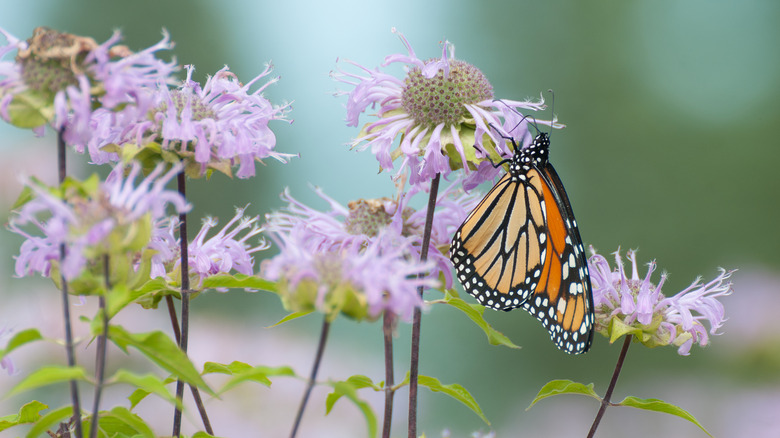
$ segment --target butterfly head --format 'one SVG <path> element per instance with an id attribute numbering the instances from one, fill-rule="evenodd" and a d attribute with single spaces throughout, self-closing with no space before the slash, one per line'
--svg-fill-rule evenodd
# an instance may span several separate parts
<path id="1" fill-rule="evenodd" d="M 537 135 L 528 147 L 518 150 L 515 154 L 510 165 L 510 171 L 515 172 L 519 172 L 530 167 L 534 167 L 539 168 L 543 166 L 548 162 L 550 141 L 548 133 L 541 132 Z"/>

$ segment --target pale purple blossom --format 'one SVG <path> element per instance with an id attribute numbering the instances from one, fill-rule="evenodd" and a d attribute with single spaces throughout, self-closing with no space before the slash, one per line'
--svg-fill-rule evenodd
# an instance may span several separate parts
<path id="1" fill-rule="evenodd" d="M 35 196 L 12 215 L 8 225 L 10 229 L 26 238 L 16 259 L 16 276 L 26 276 L 37 272 L 44 276 L 50 276 L 51 261 L 60 259 L 60 246 L 64 245 L 65 253 L 60 265 L 60 271 L 67 281 L 79 276 L 86 266 L 89 257 L 120 249 L 104 247 L 112 240 L 106 238 L 114 231 L 130 233 L 136 232 L 138 228 L 133 225 L 140 220 L 151 220 L 153 224 L 165 216 L 168 206 L 172 206 L 179 213 L 188 211 L 191 207 L 178 192 L 166 190 L 165 186 L 181 169 L 181 165 L 173 166 L 167 173 L 162 174 L 164 166 L 160 165 L 136 186 L 135 181 L 140 172 L 140 165 L 133 163 L 128 177 L 123 176 L 124 165 L 118 165 L 94 193 L 63 200 L 53 195 L 47 188 L 32 182 L 27 182 Z M 126 244 L 133 240 L 127 236 L 119 240 Z M 37 233 L 25 231 L 29 224 Z"/>
<path id="2" fill-rule="evenodd" d="M 250 239 L 263 231 L 257 224 L 259 216 L 250 217 L 244 216 L 246 207 L 236 209 L 236 215 L 220 230 L 209 238 L 210 231 L 219 223 L 215 218 L 208 217 L 204 219 L 202 227 L 195 237 L 188 245 L 188 265 L 190 274 L 197 277 L 197 288 L 201 288 L 204 279 L 216 275 L 236 272 L 246 275 L 254 275 L 254 253 L 267 249 L 268 245 L 262 238 L 255 244 L 249 243 Z M 149 246 L 158 252 L 152 257 L 151 277 L 169 278 L 173 275 L 179 275 L 181 259 L 180 240 L 177 235 L 179 220 L 175 217 L 168 217 L 158 221 L 152 234 L 152 241 Z M 228 289 L 218 288 L 219 292 Z"/>
<path id="3" fill-rule="evenodd" d="M 177 89 L 170 89 L 163 83 L 155 90 L 153 108 L 149 113 L 149 117 L 127 121 L 126 128 L 119 132 L 108 130 L 103 131 L 99 144 L 113 143 L 122 146 L 128 144 L 140 146 L 150 142 L 158 142 L 164 150 L 169 150 L 194 161 L 203 175 L 208 169 L 224 170 L 236 166 L 236 177 L 247 178 L 255 176 L 255 164 L 266 158 L 273 158 L 283 162 L 296 155 L 277 152 L 275 135 L 268 125 L 271 120 L 286 120 L 290 105 L 274 106 L 261 93 L 279 78 L 272 79 L 253 91 L 249 91 L 260 79 L 270 74 L 270 66 L 246 84 L 241 84 L 227 66 L 208 78 L 204 86 L 192 80 L 193 66 L 187 66 L 187 77 Z"/>
<path id="4" fill-rule="evenodd" d="M 406 321 L 410 321 L 415 308 L 421 307 L 423 303 L 418 291 L 419 287 L 436 287 L 439 283 L 425 273 L 432 267 L 432 262 L 421 263 L 408 257 L 408 243 L 389 232 L 383 232 L 371 240 L 361 244 L 356 241 L 339 247 L 322 248 L 319 233 L 307 227 L 302 220 L 286 230 L 270 227 L 269 234 L 280 250 L 280 254 L 263 262 L 263 276 L 272 281 L 285 280 L 287 290 L 287 301 L 297 301 L 293 296 L 302 283 L 313 284 L 316 289 L 316 295 L 310 304 L 305 296 L 299 299 L 305 302 L 293 305 L 313 305 L 326 314 L 330 312 L 332 306 L 338 306 L 330 301 L 336 291 L 353 290 L 365 298 L 368 316 L 375 319 L 385 310 L 389 310 Z"/>
<path id="5" fill-rule="evenodd" d="M 616 269 L 612 269 L 606 259 L 591 248 L 593 254 L 589 260 L 589 265 L 596 316 L 596 329 L 606 335 L 612 319 L 616 318 L 623 324 L 642 332 L 646 338 L 641 342 L 647 346 L 668 345 L 677 345 L 679 355 L 688 355 L 694 342 L 705 347 L 709 342 L 709 334 L 715 335 L 725 320 L 725 310 L 719 298 L 732 293 L 731 283 L 727 281 L 734 271 L 720 270 L 719 276 L 703 285 L 699 277 L 688 287 L 671 297 L 665 297 L 662 290 L 668 274 L 662 273 L 658 284 L 651 283 L 651 277 L 656 268 L 655 261 L 649 263 L 647 273 L 643 278 L 639 276 L 635 251 L 628 251 L 626 256 L 631 263 L 631 276 L 627 276 L 619 250 L 614 253 Z"/>
<path id="6" fill-rule="evenodd" d="M 336 94 L 347 95 L 347 126 L 357 126 L 361 114 L 370 108 L 376 110 L 377 121 L 366 124 L 352 145 L 360 150 L 371 149 L 383 169 L 394 169 L 393 157 L 400 156 L 402 162 L 394 177 L 399 178 L 407 168 L 410 172 L 410 183 L 416 184 L 430 180 L 438 174 L 446 175 L 462 166 L 469 172 L 495 148 L 505 149 L 501 118 L 503 112 L 508 109 L 516 112 L 520 109 L 537 111 L 544 108 L 544 102 L 498 100 L 494 99 L 492 87 L 483 74 L 476 67 L 454 58 L 454 46 L 445 40 L 441 57 L 425 61 L 419 58 L 403 35 L 393 29 L 398 35 L 409 53 L 386 56 L 382 68 L 397 63 L 405 64 L 406 77 L 398 78 L 377 68 L 369 69 L 351 61 L 344 61 L 363 71 L 356 73 L 340 70 L 332 75 L 335 79 L 354 88 L 350 91 L 341 91 Z M 400 133 L 402 137 L 400 145 L 394 151 L 393 142 Z M 526 127 L 522 124 L 512 128 L 519 129 Z"/>
<path id="7" fill-rule="evenodd" d="M 346 207 L 329 197 L 320 189 L 315 189 L 316 194 L 328 203 L 329 211 L 320 211 L 295 200 L 286 189 L 281 196 L 286 205 L 284 209 L 267 216 L 269 230 L 289 231 L 303 221 L 307 230 L 306 238 L 309 244 L 323 251 L 335 250 L 345 247 L 364 244 L 372 239 L 376 233 L 366 234 L 366 229 L 387 228 L 395 235 L 408 242 L 407 249 L 411 258 L 419 261 L 426 211 L 408 208 L 409 201 L 419 193 L 427 194 L 424 186 L 413 186 L 410 191 L 399 196 L 398 201 L 386 198 L 370 201 L 380 206 L 372 218 L 360 217 L 362 221 L 373 221 L 368 226 L 354 227 L 356 210 Z M 452 284 L 451 263 L 445 254 L 448 250 L 452 235 L 480 199 L 476 194 L 466 195 L 457 189 L 461 181 L 457 179 L 438 194 L 432 226 L 431 239 L 427 258 L 435 262 L 429 276 L 436 279 L 443 273 L 445 280 L 445 287 L 449 288 Z M 385 238 L 386 244 L 391 241 Z"/>
<path id="8" fill-rule="evenodd" d="M 117 154 L 101 151 L 100 147 L 108 143 L 97 144 L 96 135 L 106 138 L 123 130 L 128 122 L 144 115 L 150 109 L 152 92 L 158 85 L 170 82 L 171 74 L 177 68 L 174 62 L 167 63 L 154 57 L 155 52 L 172 48 L 167 32 L 159 43 L 138 53 L 132 53 L 126 47 L 115 45 L 122 37 L 117 30 L 106 43 L 99 45 L 89 38 L 57 32 L 50 29 L 37 28 L 32 41 L 44 34 L 46 39 L 57 42 L 51 46 L 33 47 L 0 29 L 8 44 L 0 48 L 0 116 L 5 120 L 26 128 L 32 128 L 37 135 L 42 135 L 44 126 L 49 123 L 56 131 L 63 129 L 63 140 L 81 153 L 88 149 L 93 163 L 103 163 L 118 159 Z M 13 118 L 9 108 L 15 98 L 26 93 L 37 93 L 33 99 L 51 96 L 51 102 L 35 102 L 40 106 L 37 118 L 30 119 L 26 114 Z M 4 56 L 14 51 L 25 53 L 24 60 L 3 61 Z M 27 75 L 37 79 L 42 75 L 48 80 L 28 84 L 25 80 L 25 68 L 34 72 Z M 50 112 L 48 120 L 43 115 Z"/>

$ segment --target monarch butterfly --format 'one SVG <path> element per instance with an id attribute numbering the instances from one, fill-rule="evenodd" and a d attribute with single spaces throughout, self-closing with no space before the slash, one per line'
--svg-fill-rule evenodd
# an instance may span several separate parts
<path id="1" fill-rule="evenodd" d="M 457 277 L 467 291 L 486 307 L 507 311 L 521 307 L 537 318 L 549 332 L 552 340 L 559 349 L 571 354 L 586 353 L 592 344 L 594 320 L 592 290 L 584 249 L 569 200 L 559 177 L 548 160 L 550 142 L 548 133 L 539 133 L 528 148 L 520 149 L 513 138 L 505 137 L 513 143 L 514 156 L 493 166 L 497 167 L 508 162 L 509 170 L 488 193 L 455 233 L 450 249 L 450 258 L 456 269 Z"/>

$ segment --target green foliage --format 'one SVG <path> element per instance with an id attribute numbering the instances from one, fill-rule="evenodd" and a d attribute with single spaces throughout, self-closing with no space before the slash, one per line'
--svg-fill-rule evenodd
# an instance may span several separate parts
<path id="1" fill-rule="evenodd" d="M 328 383 L 335 390 L 326 397 L 326 414 L 329 414 L 335 404 L 341 397 L 345 397 L 354 403 L 362 413 L 366 421 L 368 432 L 368 437 L 375 437 L 377 432 L 377 419 L 369 403 L 359 398 L 357 394 L 357 390 L 369 386 L 377 388 L 366 376 L 353 376 L 344 381 L 332 381 Z"/>
<path id="2" fill-rule="evenodd" d="M 467 316 L 486 334 L 491 345 L 502 345 L 511 348 L 519 349 L 520 347 L 512 342 L 508 337 L 493 328 L 483 317 L 486 307 L 478 304 L 470 304 L 448 292 L 445 292 L 445 298 L 441 301 L 437 301 L 448 304 L 464 313 Z"/>
<path id="3" fill-rule="evenodd" d="M 462 386 L 458 384 L 453 384 L 443 385 L 438 379 L 428 376 L 418 375 L 418 385 L 426 387 L 434 392 L 440 392 L 449 396 L 460 402 L 466 406 L 479 416 L 487 425 L 491 424 L 484 414 L 479 405 L 471 394 Z M 405 378 L 398 386 L 403 386 L 409 384 L 410 377 L 408 372 Z"/>
<path id="4" fill-rule="evenodd" d="M 99 419 L 99 426 L 101 431 L 108 437 L 120 436 L 153 438 L 157 438 L 150 426 L 139 416 L 131 412 L 126 407 L 116 407 L 109 412 L 100 412 Z"/>
<path id="5" fill-rule="evenodd" d="M 232 288 L 239 289 L 276 291 L 276 283 L 257 276 L 250 276 L 243 274 L 229 275 L 231 274 L 221 274 L 208 277 L 203 280 L 202 289 Z"/>
<path id="6" fill-rule="evenodd" d="M 0 432 L 14 426 L 21 424 L 33 423 L 37 421 L 41 418 L 40 411 L 48 408 L 48 406 L 40 402 L 34 400 L 22 406 L 18 413 L 2 417 L 0 417 Z"/>
<path id="7" fill-rule="evenodd" d="M 282 324 L 287 322 L 310 314 L 314 312 L 309 310 L 309 311 L 294 312 L 289 314 L 280 320 L 276 323 L 266 328 L 268 328 L 275 327 Z"/>
<path id="8" fill-rule="evenodd" d="M 658 399 L 642 399 L 630 396 L 619 403 L 610 403 L 614 406 L 625 406 L 674 415 L 689 421 L 697 426 L 708 435 L 712 436 L 691 414 L 681 408 Z M 568 380 L 554 380 L 544 385 L 527 409 L 529 409 L 540 400 L 551 396 L 563 394 L 577 394 L 589 396 L 601 402 L 603 400 L 593 389 L 593 384 L 586 385 Z"/>
<path id="9" fill-rule="evenodd" d="M 269 387 L 272 382 L 268 377 L 282 376 L 295 377 L 296 375 L 291 367 L 285 366 L 278 367 L 256 366 L 252 366 L 242 362 L 235 361 L 229 364 L 222 364 L 211 362 L 205 362 L 203 374 L 217 373 L 232 376 L 228 381 L 217 393 L 221 394 L 246 381 L 253 381 Z"/>
<path id="10" fill-rule="evenodd" d="M 170 392 L 166 386 L 166 381 L 160 377 L 150 374 L 138 375 L 123 369 L 119 369 L 113 376 L 106 380 L 106 384 L 121 383 L 129 384 L 139 389 L 136 390 L 144 391 L 147 395 L 151 393 L 155 394 L 172 404 L 176 405 L 177 401 L 174 395 Z M 132 408 L 136 405 L 132 403 Z"/>
<path id="11" fill-rule="evenodd" d="M 10 397 L 26 391 L 57 383 L 74 380 L 89 381 L 86 371 L 80 367 L 52 366 L 45 366 L 33 372 L 12 388 L 5 396 Z"/>
<path id="12" fill-rule="evenodd" d="M 72 417 L 73 411 L 72 406 L 68 405 L 49 412 L 38 420 L 31 428 L 26 435 L 27 438 L 36 438 L 44 434 L 47 430 L 55 428 L 54 426 Z"/>
<path id="13" fill-rule="evenodd" d="M 652 411 L 664 413 L 677 416 L 686 420 L 696 425 L 709 436 L 712 436 L 690 413 L 679 407 L 658 399 L 642 399 L 631 396 L 629 396 L 619 403 L 616 403 L 617 406 L 625 406 Z"/>
<path id="14" fill-rule="evenodd" d="M 23 345 L 36 341 L 44 339 L 38 330 L 33 328 L 34 329 L 27 329 L 14 334 L 7 344 L 5 349 L 0 350 L 0 360 L 4 358 L 8 354 L 17 348 Z"/>
<path id="15" fill-rule="evenodd" d="M 158 331 L 140 334 L 131 334 L 120 326 L 112 325 L 109 329 L 109 339 L 124 351 L 130 346 L 136 349 L 157 365 L 176 376 L 186 383 L 201 388 L 211 395 L 216 395 L 208 386 L 197 371 L 185 353 L 181 351 L 176 343 L 165 334 Z"/>
<path id="16" fill-rule="evenodd" d="M 552 396 L 563 394 L 577 394 L 589 396 L 601 401 L 601 397 L 598 396 L 593 389 L 593 383 L 586 385 L 565 379 L 555 380 L 549 382 L 543 386 L 526 410 L 530 409 L 534 404 L 543 399 Z"/>
<path id="17" fill-rule="evenodd" d="M 28 89 L 23 92 L 16 94 L 9 104 L 7 109 L 10 119 L 10 123 L 15 126 L 24 129 L 32 129 L 44 125 L 54 118 L 54 113 L 53 96 L 47 93 L 30 89 Z"/>

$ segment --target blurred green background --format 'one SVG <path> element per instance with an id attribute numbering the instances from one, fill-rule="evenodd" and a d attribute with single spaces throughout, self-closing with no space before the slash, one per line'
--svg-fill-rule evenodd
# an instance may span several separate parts
<path id="1" fill-rule="evenodd" d="M 694 348 L 690 357 L 679 357 L 673 348 L 653 350 L 632 346 L 615 395 L 616 402 L 626 395 L 660 398 L 688 409 L 716 436 L 778 436 L 780 432 L 780 322 L 780 233 L 778 229 L 780 86 L 780 2 L 773 1 L 682 0 L 589 2 L 571 1 L 352 1 L 197 1 L 75 1 L 1 2 L 0 27 L 25 40 L 39 24 L 105 41 L 114 29 L 121 29 L 131 50 L 157 43 L 164 27 L 177 44 L 173 52 L 180 64 L 194 64 L 197 81 L 227 65 L 246 82 L 272 61 L 281 80 L 265 94 L 274 103 L 293 101 L 293 124 L 273 123 L 279 151 L 302 155 L 285 166 L 270 159 L 254 179 L 195 181 L 187 190 L 195 205 L 192 218 L 214 215 L 227 222 L 234 207 L 252 203 L 248 213 L 262 215 L 281 206 L 278 196 L 286 185 L 297 199 L 325 209 L 309 187 L 314 184 L 342 203 L 355 199 L 394 195 L 388 173 L 377 174 L 378 165 L 372 154 L 352 152 L 346 145 L 359 131 L 345 126 L 344 99 L 331 96 L 342 85 L 328 77 L 340 57 L 373 69 L 389 54 L 405 52 L 391 26 L 403 32 L 421 58 L 439 56 L 444 38 L 456 45 L 456 57 L 478 66 L 493 83 L 496 98 L 521 99 L 555 89 L 555 113 L 568 128 L 555 132 L 551 158 L 567 187 L 585 242 L 605 253 L 636 247 L 641 264 L 654 259 L 671 274 L 664 289 L 668 296 L 685 287 L 699 274 L 712 279 L 718 266 L 741 269 L 734 277 L 736 293 L 724 300 L 729 320 L 708 349 Z M 423 317 L 421 373 L 466 386 L 480 403 L 498 436 L 584 436 L 597 409 L 595 400 L 573 397 L 546 400 L 528 411 L 524 411 L 543 382 L 561 377 L 593 384 L 603 394 L 620 348 L 599 337 L 588 355 L 574 358 L 555 350 L 544 329 L 524 312 L 488 312 L 488 319 L 523 348 L 515 351 L 488 346 L 481 332 L 453 309 L 434 307 Z M 205 349 L 204 360 L 244 359 L 271 365 L 291 363 L 300 374 L 307 374 L 321 322 L 315 316 L 266 330 L 285 313 L 275 297 L 266 294 L 207 294 L 194 302 L 196 332 L 190 343 Z M 249 390 L 211 402 L 218 436 L 285 436 L 304 387 L 300 381 Z M 343 379 L 358 372 L 382 381 L 380 325 L 337 321 L 326 350 L 322 378 Z M 54 173 L 52 135 L 37 141 L 27 132 L 0 124 L 0 151 L 4 155 L 2 205 L 9 208 L 19 168 L 34 174 Z M 603 421 L 599 436 L 705 436 L 697 427 L 675 417 L 611 407 Z M 434 438 L 448 428 L 455 438 L 490 429 L 465 408 L 443 396 L 422 390 L 419 430 Z M 365 427 L 355 408 L 342 401 L 330 417 L 323 417 L 326 388 L 318 388 L 301 430 L 302 436 L 362 436 Z M 23 298 L 35 287 L 54 298 L 47 282 L 12 279 L 12 255 L 18 251 L 18 239 L 4 229 L 0 286 L 14 305 L 29 305 Z M 397 380 L 408 370 L 409 327 L 403 323 L 398 330 L 396 358 Z M 397 393 L 394 436 L 405 436 L 407 391 Z M 198 339 L 198 334 L 236 337 L 235 349 L 223 351 Z M 0 314 L 20 330 L 38 322 L 21 320 L 18 311 L 7 303 Z M 72 173 L 89 173 L 83 156 L 71 155 Z M 36 305 L 52 305 L 51 327 L 58 327 L 56 303 L 39 298 Z M 18 407 L 6 401 L 1 416 Z M 378 414 L 380 398 L 371 395 Z"/>

